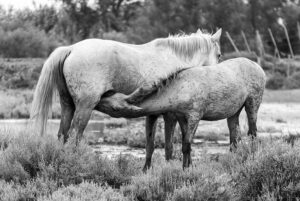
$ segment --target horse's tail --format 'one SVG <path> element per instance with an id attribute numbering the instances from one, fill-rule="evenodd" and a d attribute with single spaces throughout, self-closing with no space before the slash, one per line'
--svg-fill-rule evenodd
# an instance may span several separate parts
<path id="1" fill-rule="evenodd" d="M 42 137 L 46 131 L 46 127 L 48 118 L 49 111 L 52 105 L 53 94 L 56 87 L 57 81 L 61 78 L 64 62 L 71 52 L 71 47 L 59 47 L 51 53 L 51 54 L 44 64 L 35 90 L 34 96 L 32 104 L 30 116 L 33 122 L 34 129 L 38 130 L 38 131 Z"/>

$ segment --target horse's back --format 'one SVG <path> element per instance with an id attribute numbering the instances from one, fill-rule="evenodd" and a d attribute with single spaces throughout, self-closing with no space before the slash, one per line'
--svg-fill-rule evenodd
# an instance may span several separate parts
<path id="1" fill-rule="evenodd" d="M 262 94 L 264 90 L 266 81 L 266 76 L 261 66 L 260 67 L 257 63 L 250 60 L 246 58 L 238 58 L 229 60 L 227 65 L 235 71 L 238 72 L 238 76 L 242 78 L 244 81 L 247 87 L 249 95 L 252 96 L 250 95 Z"/>
<path id="2" fill-rule="evenodd" d="M 241 77 L 246 81 L 251 82 L 258 82 L 262 85 L 265 80 L 265 74 L 261 66 L 260 66 L 255 62 L 243 57 L 238 58 L 230 59 L 218 64 L 219 67 L 221 68 L 225 66 L 227 68 L 231 69 L 239 74 L 237 75 Z"/>

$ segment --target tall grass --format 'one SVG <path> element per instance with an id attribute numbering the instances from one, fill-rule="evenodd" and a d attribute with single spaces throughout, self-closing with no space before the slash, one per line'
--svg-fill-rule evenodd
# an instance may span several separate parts
<path id="1" fill-rule="evenodd" d="M 282 139 L 267 139 L 251 141 L 244 140 L 240 142 L 235 152 L 222 154 L 217 157 L 211 157 L 206 153 L 189 168 L 183 170 L 181 160 L 166 162 L 161 154 L 153 154 L 153 167 L 145 173 L 141 172 L 143 161 L 127 155 L 112 159 L 104 158 L 98 155 L 87 145 L 83 142 L 77 147 L 71 144 L 63 144 L 51 136 L 37 137 L 21 131 L 16 137 L 2 140 L 6 145 L 1 147 L 0 154 L 0 200 L 43 200 L 47 201 L 68 200 L 164 200 L 172 201 L 225 200 L 296 200 L 300 195 L 300 142 L 296 141 L 293 146 Z"/>

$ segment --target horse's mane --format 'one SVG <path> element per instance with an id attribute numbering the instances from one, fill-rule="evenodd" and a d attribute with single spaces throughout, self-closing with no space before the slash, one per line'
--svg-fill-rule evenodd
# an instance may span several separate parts
<path id="1" fill-rule="evenodd" d="M 157 93 L 155 94 L 160 94 L 160 93 L 163 89 L 168 87 L 171 83 L 177 79 L 180 73 L 188 69 L 190 68 L 188 68 L 186 69 L 182 69 L 173 73 L 168 77 L 164 79 L 163 78 L 159 84 L 158 86 L 157 84 L 157 91 L 156 91 Z M 191 68 L 193 68 L 192 66 Z"/>
<path id="2" fill-rule="evenodd" d="M 195 33 L 189 34 L 184 34 L 171 35 L 167 38 L 163 38 L 157 39 L 154 41 L 156 46 L 161 46 L 168 47 L 174 51 L 176 55 L 188 59 L 192 59 L 194 55 L 197 51 L 199 51 L 203 53 L 210 52 L 213 46 L 213 41 L 212 43 L 211 37 L 212 35 L 208 33 L 204 33 L 199 30 Z"/>

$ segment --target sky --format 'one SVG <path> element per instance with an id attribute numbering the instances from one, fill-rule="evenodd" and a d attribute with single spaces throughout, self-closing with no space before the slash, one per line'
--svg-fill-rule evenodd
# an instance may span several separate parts
<path id="1" fill-rule="evenodd" d="M 34 1 L 37 5 L 42 4 L 44 5 L 45 4 L 51 5 L 55 3 L 55 0 L 0 0 L 0 5 L 5 8 L 3 9 L 9 9 L 7 8 L 13 7 L 15 9 L 19 9 L 28 8 L 33 9 L 34 7 L 34 3 L 33 3 Z"/>

